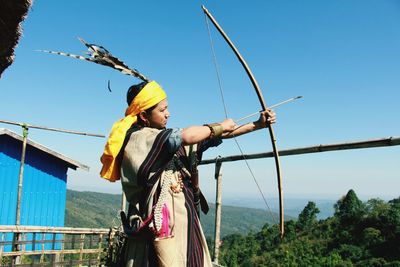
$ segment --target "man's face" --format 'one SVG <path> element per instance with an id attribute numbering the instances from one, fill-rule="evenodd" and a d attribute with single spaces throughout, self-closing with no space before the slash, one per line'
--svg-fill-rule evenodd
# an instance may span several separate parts
<path id="1" fill-rule="evenodd" d="M 166 99 L 164 99 L 156 105 L 156 106 L 151 112 L 149 115 L 148 119 L 150 123 L 150 127 L 159 129 L 163 129 L 166 128 L 167 123 L 168 119 L 170 116 L 170 114 L 168 110 L 168 103 Z"/>

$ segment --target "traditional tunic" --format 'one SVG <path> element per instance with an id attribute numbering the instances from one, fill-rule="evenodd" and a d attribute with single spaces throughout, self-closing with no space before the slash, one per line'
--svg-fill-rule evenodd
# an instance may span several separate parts
<path id="1" fill-rule="evenodd" d="M 160 224 L 164 229 L 167 222 L 168 236 L 176 240 L 168 247 L 169 253 L 174 259 L 174 266 L 191 266 L 195 267 L 212 266 L 210 257 L 206 242 L 195 207 L 193 190 L 190 177 L 190 164 L 188 156 L 188 150 L 181 145 L 181 134 L 179 129 L 170 129 L 160 130 L 146 127 L 140 128 L 134 126 L 128 131 L 124 145 L 124 149 L 120 156 L 122 157 L 121 172 L 121 179 L 123 190 L 130 205 L 128 214 L 130 226 L 135 234 L 129 234 L 126 255 L 127 266 L 158 266 L 154 244 L 154 239 L 159 234 Z M 196 150 L 197 156 L 201 158 L 201 153 L 210 146 L 217 146 L 220 142 L 204 142 L 198 145 Z M 178 192 L 172 190 L 173 186 L 178 186 L 180 179 L 183 183 L 182 190 Z M 158 234 L 154 235 L 154 229 L 158 230 Z"/>

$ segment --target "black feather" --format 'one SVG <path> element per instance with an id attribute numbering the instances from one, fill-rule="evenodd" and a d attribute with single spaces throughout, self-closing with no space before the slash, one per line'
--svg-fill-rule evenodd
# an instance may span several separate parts
<path id="1" fill-rule="evenodd" d="M 131 69 L 123 62 L 119 59 L 113 56 L 107 49 L 102 46 L 97 45 L 93 44 L 89 44 L 81 38 L 78 39 L 88 48 L 88 52 L 84 53 L 90 56 L 89 58 L 87 57 L 80 56 L 62 52 L 58 52 L 46 50 L 40 50 L 38 51 L 54 54 L 71 57 L 92 62 L 95 63 L 113 68 L 127 75 L 130 75 L 140 79 L 145 82 L 149 82 L 149 79 L 148 79 L 136 69 Z M 108 89 L 111 91 L 110 86 Z"/>

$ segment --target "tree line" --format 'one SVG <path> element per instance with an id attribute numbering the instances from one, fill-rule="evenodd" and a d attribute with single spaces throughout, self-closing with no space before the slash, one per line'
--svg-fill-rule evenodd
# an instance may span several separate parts
<path id="1" fill-rule="evenodd" d="M 314 202 L 309 202 L 299 215 L 297 220 L 292 220 L 285 223 L 285 237 L 281 239 L 277 225 L 265 224 L 260 232 L 252 232 L 247 235 L 233 234 L 223 238 L 220 250 L 219 263 L 224 266 L 357 266 L 400 266 L 400 197 L 387 202 L 380 199 L 371 199 L 365 202 L 361 201 L 352 189 L 347 194 L 336 202 L 334 215 L 322 220 L 317 220 L 318 208 Z"/>

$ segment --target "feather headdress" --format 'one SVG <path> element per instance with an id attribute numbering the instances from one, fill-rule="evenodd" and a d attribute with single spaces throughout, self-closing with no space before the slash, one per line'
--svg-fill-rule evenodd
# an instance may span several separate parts
<path id="1" fill-rule="evenodd" d="M 149 82 L 149 79 L 148 79 L 136 69 L 131 69 L 123 62 L 119 59 L 113 56 L 107 49 L 102 46 L 100 46 L 93 44 L 89 44 L 81 38 L 78 39 L 88 48 L 88 52 L 84 53 L 91 57 L 86 57 L 67 53 L 45 50 L 37 50 L 39 51 L 54 54 L 75 58 L 88 61 L 102 65 L 110 67 L 119 71 L 124 74 L 133 76 L 142 80 L 142 81 Z"/>

